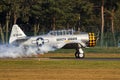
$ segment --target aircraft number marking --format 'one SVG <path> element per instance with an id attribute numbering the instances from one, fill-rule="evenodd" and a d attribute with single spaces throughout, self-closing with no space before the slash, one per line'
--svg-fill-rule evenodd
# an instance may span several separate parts
<path id="1" fill-rule="evenodd" d="M 22 36 L 22 34 L 13 34 L 14 38 L 16 36 Z"/>

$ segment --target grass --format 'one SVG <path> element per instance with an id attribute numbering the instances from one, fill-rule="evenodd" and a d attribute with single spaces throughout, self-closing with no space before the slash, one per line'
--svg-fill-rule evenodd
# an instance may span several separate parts
<path id="1" fill-rule="evenodd" d="M 103 48 L 99 47 L 92 47 L 88 48 L 83 48 L 84 52 L 87 53 L 111 53 L 114 54 L 112 53 L 119 54 L 120 52 L 120 48 L 118 47 L 105 47 Z M 75 51 L 75 49 L 61 49 L 57 50 L 53 52 L 50 53 L 74 53 Z"/>
<path id="2" fill-rule="evenodd" d="M 0 61 L 0 80 L 81 80 L 79 79 L 86 80 L 119 80 L 120 78 L 120 61 L 97 61 L 79 60 L 49 60 L 29 59 L 26 60 L 25 58 L 24 60 L 22 59 L 5 59 Z"/>
<path id="3" fill-rule="evenodd" d="M 109 60 L 111 61 L 103 60 L 91 60 L 83 59 L 85 60 L 74 59 L 74 58 L 71 53 L 66 54 L 60 53 L 55 54 L 53 53 L 49 53 L 44 55 L 39 55 L 40 58 L 31 58 L 13 59 L 0 59 L 0 80 L 119 80 L 120 78 L 120 61 L 118 60 Z M 103 55 L 105 55 L 107 54 L 102 54 L 102 56 L 98 55 L 99 54 L 88 53 L 90 54 L 86 55 L 86 58 L 92 58 L 94 54 L 95 57 L 94 58 L 98 57 L 100 58 L 104 58 Z M 46 59 L 47 58 L 52 58 L 52 60 Z M 118 56 L 118 54 L 115 54 L 115 56 Z M 109 54 L 108 56 L 110 57 Z M 111 58 L 113 58 L 112 56 Z"/>
<path id="4" fill-rule="evenodd" d="M 56 51 L 55 53 L 53 52 L 48 53 L 43 55 L 39 55 L 38 58 L 32 57 L 34 58 L 27 58 L 9 59 L 0 59 L 0 80 L 120 80 L 120 59 L 119 48 L 111 48 L 103 49 L 103 50 L 99 48 L 90 48 L 85 50 L 86 55 L 86 59 L 81 60 L 77 59 L 74 58 L 74 50 L 67 50 L 67 51 L 64 49 Z M 118 60 L 103 60 L 107 58 L 107 59 L 111 59 L 118 58 Z M 97 60 L 91 60 L 93 59 L 99 59 Z M 110 53 L 110 54 L 108 53 L 109 51 Z M 116 50 L 116 54 L 115 52 Z"/>
<path id="5" fill-rule="evenodd" d="M 120 69 L 120 61 L 98 61 L 100 60 L 96 61 L 94 61 L 90 60 L 92 61 L 86 60 L 14 60 L 16 61 L 12 60 L 1 60 L 0 63 L 0 69 Z"/>
<path id="6" fill-rule="evenodd" d="M 93 48 L 89 48 L 85 49 L 87 53 L 91 53 L 89 52 L 96 53 L 108 53 L 108 54 L 112 53 L 113 55 L 113 53 L 118 54 L 120 53 L 120 48 L 116 47 L 108 47 L 104 48 L 97 47 Z"/>

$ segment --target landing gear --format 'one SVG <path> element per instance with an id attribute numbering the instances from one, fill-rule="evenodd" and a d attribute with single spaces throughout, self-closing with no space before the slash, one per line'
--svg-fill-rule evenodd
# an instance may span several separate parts
<path id="1" fill-rule="evenodd" d="M 77 58 L 83 59 L 85 56 L 83 51 L 80 45 L 81 44 L 78 44 L 78 48 L 76 49 L 75 56 Z"/>
<path id="2" fill-rule="evenodd" d="M 85 56 L 82 49 L 80 48 L 81 49 L 77 49 L 75 53 L 75 57 L 78 58 L 83 59 Z"/>

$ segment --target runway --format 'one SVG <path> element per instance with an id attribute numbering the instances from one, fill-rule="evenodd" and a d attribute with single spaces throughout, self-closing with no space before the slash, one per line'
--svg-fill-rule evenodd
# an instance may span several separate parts
<path id="1" fill-rule="evenodd" d="M 47 59 L 52 60 L 94 60 L 92 61 L 101 60 L 112 61 L 115 60 L 113 61 L 118 60 L 116 61 L 120 60 L 120 58 L 97 58 L 93 57 L 81 59 L 70 57 L 51 57 Z M 45 59 L 43 58 L 42 58 L 43 60 Z"/>
<path id="2" fill-rule="evenodd" d="M 81 59 L 79 59 L 72 57 L 49 57 L 45 58 L 35 57 L 36 58 L 32 57 L 33 58 L 28 57 L 30 58 L 17 58 L 12 60 L 33 60 L 46 61 L 52 61 L 56 60 L 54 61 L 66 60 L 70 61 L 71 60 L 81 61 L 81 60 L 85 61 L 83 60 L 88 61 L 120 61 L 120 58 L 99 58 L 93 57 Z M 6 59 L 5 58 L 5 60 L 6 60 Z M 9 60 L 9 59 L 8 58 L 8 60 Z"/>
<path id="3" fill-rule="evenodd" d="M 101 58 L 91 57 L 82 59 L 71 57 L 49 57 L 45 58 L 35 57 L 29 57 L 25 58 L 0 58 L 0 60 L 37 60 L 42 61 L 46 60 L 44 61 L 49 60 L 82 60 L 95 61 L 119 61 L 120 59 L 120 58 Z"/>

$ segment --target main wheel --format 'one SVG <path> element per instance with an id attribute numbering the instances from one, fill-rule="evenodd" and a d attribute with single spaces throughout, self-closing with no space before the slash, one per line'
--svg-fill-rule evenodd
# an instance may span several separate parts
<path id="1" fill-rule="evenodd" d="M 75 56 L 77 58 L 83 59 L 85 57 L 84 53 L 81 53 L 76 51 Z"/>
<path id="2" fill-rule="evenodd" d="M 85 57 L 84 53 L 79 53 L 79 58 L 82 59 Z"/>

